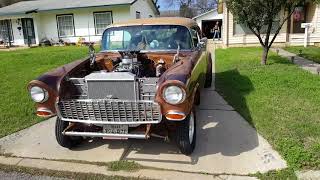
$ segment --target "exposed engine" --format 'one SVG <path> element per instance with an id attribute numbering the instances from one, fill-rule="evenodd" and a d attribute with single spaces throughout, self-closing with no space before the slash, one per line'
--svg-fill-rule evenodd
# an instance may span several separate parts
<path id="1" fill-rule="evenodd" d="M 115 62 L 115 63 L 113 71 L 116 72 L 130 72 L 140 78 L 141 77 L 155 77 L 156 75 L 156 70 L 153 61 L 143 57 L 143 54 L 139 54 L 139 52 L 120 52 L 121 56 L 122 57 Z"/>
<path id="2" fill-rule="evenodd" d="M 86 72 L 85 75 L 80 75 L 66 78 L 66 80 L 61 88 L 61 92 L 65 92 L 60 95 L 60 102 L 58 106 L 61 115 L 66 118 L 70 117 L 78 119 L 95 119 L 107 121 L 118 121 L 122 120 L 129 121 L 137 121 L 143 117 L 148 121 L 148 115 L 152 115 L 151 121 L 155 117 L 161 118 L 160 111 L 157 110 L 158 106 L 153 102 L 155 98 L 159 78 L 166 70 L 166 66 L 165 62 L 161 57 L 156 61 L 151 59 L 145 54 L 138 51 L 122 51 L 124 52 L 119 52 L 121 56 L 113 57 L 107 60 L 112 65 L 111 68 L 98 67 L 94 58 L 90 62 L 92 72 Z M 107 132 L 106 127 L 98 124 L 94 126 L 101 128 Z M 75 114 L 74 111 L 79 111 L 77 110 L 82 109 L 81 113 L 85 113 L 83 115 Z M 139 126 L 139 124 L 130 124 L 130 128 Z M 126 119 L 129 112 L 131 115 L 131 119 Z M 134 119 L 138 115 L 138 120 Z M 147 110 L 151 108 L 151 112 Z"/>
<path id="3" fill-rule="evenodd" d="M 108 99 L 131 100 L 153 100 L 156 92 L 156 85 L 159 78 L 165 70 L 164 61 L 159 59 L 158 64 L 151 60 L 144 54 L 136 51 L 119 52 L 121 56 L 112 60 L 113 67 L 112 70 L 107 70 L 103 69 L 92 71 L 92 72 L 81 77 L 71 77 L 68 82 L 71 87 L 69 87 L 69 94 L 64 98 L 69 99 Z"/>

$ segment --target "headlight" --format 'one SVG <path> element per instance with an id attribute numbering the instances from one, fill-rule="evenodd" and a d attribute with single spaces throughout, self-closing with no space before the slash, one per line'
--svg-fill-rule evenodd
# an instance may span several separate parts
<path id="1" fill-rule="evenodd" d="M 185 99 L 186 94 L 184 89 L 181 88 L 177 86 L 172 85 L 172 86 L 165 87 L 163 91 L 163 97 L 166 102 L 170 104 L 177 104 L 182 103 Z"/>
<path id="2" fill-rule="evenodd" d="M 33 86 L 30 90 L 30 93 L 32 100 L 38 103 L 42 103 L 48 100 L 48 92 L 44 89 L 37 86 Z"/>

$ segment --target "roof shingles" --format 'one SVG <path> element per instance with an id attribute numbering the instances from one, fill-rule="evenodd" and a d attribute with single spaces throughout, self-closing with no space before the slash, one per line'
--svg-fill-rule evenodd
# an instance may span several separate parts
<path id="1" fill-rule="evenodd" d="M 135 0 L 38 0 L 36 1 L 24 1 L 16 3 L 6 7 L 0 8 L 0 16 L 11 15 L 15 15 L 24 14 L 31 11 L 48 11 L 52 10 L 69 9 L 81 8 L 94 7 L 106 6 L 117 5 L 122 5 L 131 4 L 135 2 Z"/>

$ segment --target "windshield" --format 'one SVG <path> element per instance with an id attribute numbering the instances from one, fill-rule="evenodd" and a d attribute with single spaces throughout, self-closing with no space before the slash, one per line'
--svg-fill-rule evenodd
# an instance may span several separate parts
<path id="1" fill-rule="evenodd" d="M 192 48 L 192 42 L 189 31 L 186 27 L 173 25 L 141 25 L 137 26 L 116 27 L 110 28 L 105 31 L 102 38 L 102 50 L 106 51 L 111 50 L 176 50 L 179 45 L 181 50 L 188 50 Z"/>

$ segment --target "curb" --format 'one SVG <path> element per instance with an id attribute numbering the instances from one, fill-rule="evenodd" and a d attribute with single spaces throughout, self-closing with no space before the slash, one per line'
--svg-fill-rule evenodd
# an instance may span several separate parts
<path id="1" fill-rule="evenodd" d="M 0 156 L 0 164 L 9 165 L 13 165 L 23 167 L 43 169 L 50 170 L 71 172 L 84 173 L 92 173 L 104 175 L 109 176 L 116 176 L 140 178 L 157 179 L 161 179 L 168 180 L 172 179 L 179 180 L 184 180 L 188 179 L 189 180 L 215 180 L 219 179 L 238 180 L 254 180 L 258 178 L 246 176 L 220 175 L 211 175 L 191 173 L 163 170 L 141 169 L 135 172 L 117 171 L 109 171 L 106 166 L 101 166 L 89 164 L 76 163 L 70 162 L 64 162 L 52 160 L 33 159 L 29 158 L 24 158 L 10 157 Z"/>
<path id="2" fill-rule="evenodd" d="M 313 180 L 320 179 L 320 171 L 308 170 L 304 170 L 306 171 L 298 171 L 296 172 L 296 176 L 297 176 L 299 180 Z"/>

